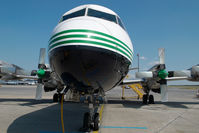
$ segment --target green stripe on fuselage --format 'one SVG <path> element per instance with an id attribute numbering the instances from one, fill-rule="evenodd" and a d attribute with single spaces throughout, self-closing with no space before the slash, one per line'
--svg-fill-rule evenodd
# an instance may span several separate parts
<path id="1" fill-rule="evenodd" d="M 72 34 L 74 35 L 70 35 L 60 36 L 52 40 L 51 41 L 49 44 L 49 46 L 53 43 L 57 41 L 64 39 L 73 38 L 87 38 L 94 39 L 98 40 L 103 41 L 114 44 L 118 46 L 131 55 L 131 58 L 133 56 L 132 53 L 131 53 L 123 46 L 118 43 L 115 42 L 104 38 L 90 35 L 76 34 Z M 51 45 L 53 46 L 55 44 Z"/>
<path id="2" fill-rule="evenodd" d="M 57 36 L 62 34 L 74 32 L 79 32 L 92 33 L 104 36 L 112 39 L 117 41 L 121 43 L 128 48 L 131 53 L 133 54 L 133 51 L 128 47 L 129 46 L 125 44 L 125 43 L 118 39 L 112 36 L 105 33 L 104 33 L 97 31 L 90 30 L 84 29 L 70 29 L 72 30 L 68 30 L 62 31 L 58 33 L 57 33 L 51 37 L 49 41 L 53 41 L 51 40 L 53 39 Z"/>
<path id="3" fill-rule="evenodd" d="M 128 57 L 131 62 L 131 60 L 132 58 L 126 53 L 120 49 L 111 45 L 105 43 L 93 41 L 87 40 L 69 40 L 65 41 L 62 41 L 54 44 L 50 46 L 49 47 L 49 51 L 55 47 L 63 44 L 74 43 L 83 43 L 92 44 L 100 46 L 105 46 L 105 47 L 113 49 L 119 51 Z"/>

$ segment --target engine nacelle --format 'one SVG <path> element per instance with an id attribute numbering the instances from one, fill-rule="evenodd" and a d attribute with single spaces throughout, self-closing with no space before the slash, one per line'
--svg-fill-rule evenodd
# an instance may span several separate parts
<path id="1" fill-rule="evenodd" d="M 46 92 L 53 91 L 57 89 L 58 91 L 62 91 L 64 89 L 64 85 L 59 81 L 61 80 L 57 80 L 58 78 L 56 74 L 56 73 L 48 71 L 47 70 L 45 76 L 43 80 L 44 86 L 44 91 Z"/>
<path id="2" fill-rule="evenodd" d="M 160 88 L 156 88 L 158 89 L 152 89 L 150 90 L 156 93 L 159 93 L 160 95 L 161 91 Z"/>
<path id="3" fill-rule="evenodd" d="M 55 80 L 49 80 L 49 81 L 44 83 L 44 91 L 46 92 L 53 91 L 57 88 L 58 84 Z"/>
<path id="4" fill-rule="evenodd" d="M 195 65 L 197 66 L 193 66 L 191 69 L 191 81 L 199 81 L 199 65 Z"/>
<path id="5" fill-rule="evenodd" d="M 47 92 L 54 91 L 56 88 L 44 86 L 44 91 Z"/>
<path id="6" fill-rule="evenodd" d="M 146 91 L 150 90 L 156 93 L 160 93 L 160 83 L 155 80 L 151 79 L 149 79 L 145 80 L 145 81 L 142 85 L 143 87 L 145 92 L 148 92 Z"/>
<path id="7" fill-rule="evenodd" d="M 193 81 L 199 81 L 199 65 L 195 65 L 197 66 L 192 66 L 191 68 L 187 70 L 177 71 L 169 71 L 169 73 L 168 77 L 187 77 L 188 79 L 186 80 Z"/>

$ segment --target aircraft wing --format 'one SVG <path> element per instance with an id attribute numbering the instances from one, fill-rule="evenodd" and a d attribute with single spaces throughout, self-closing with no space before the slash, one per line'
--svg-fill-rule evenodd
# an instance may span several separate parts
<path id="1" fill-rule="evenodd" d="M 124 80 L 119 84 L 120 86 L 123 85 L 129 85 L 137 83 L 142 83 L 146 80 L 142 79 L 135 79 L 131 80 Z M 186 80 L 189 78 L 186 76 L 182 77 L 167 77 L 166 80 L 169 81 L 173 81 L 182 80 Z"/>
<path id="2" fill-rule="evenodd" d="M 186 80 L 190 77 L 185 76 L 183 77 L 167 77 L 166 80 L 169 81 L 184 80 Z"/>
<path id="3" fill-rule="evenodd" d="M 15 75 L 16 78 L 23 79 L 33 79 L 37 80 L 39 78 L 36 76 L 32 76 L 20 75 Z"/>
<path id="4" fill-rule="evenodd" d="M 124 80 L 119 84 L 120 86 L 123 85 L 129 85 L 137 83 L 141 83 L 144 82 L 144 79 L 135 79 L 131 80 Z"/>
<path id="5" fill-rule="evenodd" d="M 13 80 L 26 79 L 32 79 L 36 80 L 39 78 L 37 76 L 33 76 L 23 75 L 17 75 L 15 74 L 8 73 L 4 74 L 1 74 L 1 80 L 5 80 L 5 81 L 9 80 Z"/>
<path id="6" fill-rule="evenodd" d="M 14 79 L 13 78 L 12 76 L 8 74 L 9 75 L 5 75 L 1 74 L 1 79 L 0 77 L 1 80 L 5 80 L 5 81 L 10 79 Z"/>

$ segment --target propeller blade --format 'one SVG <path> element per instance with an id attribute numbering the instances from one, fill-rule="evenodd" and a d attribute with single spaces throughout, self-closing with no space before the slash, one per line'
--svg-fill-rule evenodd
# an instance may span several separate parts
<path id="1" fill-rule="evenodd" d="M 151 71 L 146 71 L 144 72 L 136 72 L 135 75 L 136 73 L 136 78 L 152 78 L 153 76 L 153 72 Z"/>
<path id="2" fill-rule="evenodd" d="M 161 102 L 167 102 L 168 100 L 168 92 L 167 85 L 160 85 L 161 93 Z"/>
<path id="3" fill-rule="evenodd" d="M 46 49 L 44 48 L 40 48 L 40 52 L 39 59 L 38 67 L 40 70 L 41 66 L 41 65 L 45 65 L 45 59 Z"/>
<path id="4" fill-rule="evenodd" d="M 159 48 L 159 54 L 160 64 L 165 64 L 165 49 L 163 48 Z"/>
<path id="5" fill-rule="evenodd" d="M 37 85 L 35 99 L 37 100 L 41 100 L 42 98 L 42 85 L 43 84 L 39 83 Z"/>
<path id="6" fill-rule="evenodd" d="M 165 79 L 163 79 L 160 81 L 160 85 L 161 97 L 161 102 L 167 102 L 168 100 L 168 95 L 167 82 Z"/>

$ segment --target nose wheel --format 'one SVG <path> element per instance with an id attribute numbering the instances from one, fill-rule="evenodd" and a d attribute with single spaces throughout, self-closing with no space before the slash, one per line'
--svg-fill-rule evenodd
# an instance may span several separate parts
<path id="1" fill-rule="evenodd" d="M 95 131 L 99 130 L 99 113 L 95 113 L 94 118 L 94 125 L 93 130 Z"/>
<path id="2" fill-rule="evenodd" d="M 88 112 L 87 111 L 84 115 L 83 122 L 83 127 L 79 130 L 85 132 L 90 132 L 91 130 L 95 131 L 99 130 L 99 113 L 95 113 L 93 117 L 93 119 L 90 113 Z"/>
<path id="3" fill-rule="evenodd" d="M 87 112 L 84 114 L 83 123 L 83 129 L 82 130 L 88 131 L 89 130 L 90 132 L 89 128 L 90 130 L 91 124 L 91 117 L 89 112 Z"/>
<path id="4" fill-rule="evenodd" d="M 83 127 L 79 129 L 81 130 L 79 131 L 86 132 L 90 132 L 91 130 L 95 131 L 99 130 L 99 113 L 97 112 L 99 104 L 96 103 L 100 103 L 96 100 L 97 98 L 93 96 L 91 96 L 90 99 L 89 108 L 90 111 L 85 113 L 83 119 Z"/>

